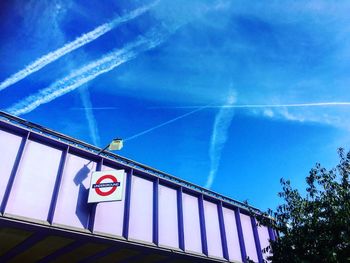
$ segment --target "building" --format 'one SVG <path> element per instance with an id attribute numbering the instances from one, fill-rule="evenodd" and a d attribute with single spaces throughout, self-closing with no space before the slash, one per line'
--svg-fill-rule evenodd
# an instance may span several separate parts
<path id="1" fill-rule="evenodd" d="M 247 205 L 115 154 L 107 152 L 97 155 L 100 149 L 93 146 L 19 118 L 0 112 L 0 214 L 0 262 L 229 262 L 243 262 L 248 256 L 256 262 L 262 262 L 265 256 L 260 250 L 268 245 L 268 240 L 275 238 L 274 230 L 256 225 L 255 218 L 250 216 Z M 125 182 L 119 186 L 123 191 L 121 201 L 94 203 L 87 203 L 92 171 L 125 170 Z"/>

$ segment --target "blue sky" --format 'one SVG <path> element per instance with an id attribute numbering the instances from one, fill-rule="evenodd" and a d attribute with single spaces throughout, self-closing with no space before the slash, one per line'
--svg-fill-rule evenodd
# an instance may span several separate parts
<path id="1" fill-rule="evenodd" d="M 0 2 L 0 109 L 103 148 L 114 137 L 125 138 L 125 145 L 119 154 L 164 171 L 238 200 L 247 200 L 260 209 L 273 208 L 278 204 L 279 178 L 291 179 L 293 185 L 301 190 L 305 186 L 304 179 L 311 167 L 318 161 L 330 168 L 337 163 L 336 150 L 339 146 L 349 149 L 350 113 L 350 66 L 348 62 L 350 57 L 350 3 L 345 1 L 330 2 L 326 1 L 272 1 L 261 3 L 225 0 L 201 1 L 87 1 L 77 0 L 17 1 Z"/>

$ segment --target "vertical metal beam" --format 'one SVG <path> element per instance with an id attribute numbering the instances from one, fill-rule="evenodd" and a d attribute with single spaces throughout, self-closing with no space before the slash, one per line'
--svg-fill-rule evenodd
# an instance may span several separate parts
<path id="1" fill-rule="evenodd" d="M 256 250 L 257 251 L 258 261 L 261 263 L 263 262 L 263 258 L 262 253 L 260 242 L 257 226 L 257 224 L 255 218 L 251 216 L 251 223 L 253 231 L 254 238 Z"/>
<path id="2" fill-rule="evenodd" d="M 229 256 L 228 251 L 226 234 L 225 227 L 223 212 L 223 208 L 222 201 L 220 201 L 217 206 L 219 223 L 220 228 L 221 240 L 223 255 L 224 258 L 228 260 L 229 260 Z"/>
<path id="3" fill-rule="evenodd" d="M 274 230 L 270 227 L 268 227 L 268 229 L 269 237 L 271 241 L 275 241 L 276 239 Z"/>
<path id="4" fill-rule="evenodd" d="M 0 213 L 5 213 L 6 206 L 11 192 L 14 181 L 25 149 L 30 135 L 30 132 L 29 132 L 24 136 L 23 135 L 22 140 L 16 157 L 10 176 L 8 182 L 3 198 L 0 208 Z"/>
<path id="5" fill-rule="evenodd" d="M 127 172 L 125 195 L 124 216 L 123 227 L 123 237 L 127 239 L 129 238 L 129 228 L 130 210 L 131 192 L 131 186 L 133 173 L 133 169 L 129 169 L 131 170 Z"/>
<path id="6" fill-rule="evenodd" d="M 56 206 L 58 198 L 58 195 L 61 183 L 64 170 L 66 163 L 67 157 L 69 150 L 69 146 L 67 146 L 65 150 L 62 151 L 59 167 L 54 187 L 49 210 L 47 220 L 51 225 L 53 223 L 53 219 Z"/>
<path id="7" fill-rule="evenodd" d="M 89 216 L 88 227 L 88 228 L 93 234 L 94 228 L 94 224 L 96 211 L 98 203 L 93 203 L 89 205 L 91 206 L 91 208 Z M 96 171 L 100 171 L 102 170 L 103 162 L 104 159 L 102 157 L 98 163 L 97 163 L 96 167 Z"/>
<path id="8" fill-rule="evenodd" d="M 180 186 L 177 191 L 177 206 L 178 224 L 178 233 L 179 243 L 179 247 L 181 250 L 185 250 L 184 234 L 184 230 L 183 213 L 182 194 L 182 187 Z"/>
<path id="9" fill-rule="evenodd" d="M 159 198 L 158 194 L 159 182 L 159 178 L 155 178 L 157 179 L 153 182 L 153 243 L 157 245 L 158 247 L 159 243 L 159 204 Z"/>
<path id="10" fill-rule="evenodd" d="M 247 257 L 244 240 L 242 228 L 240 216 L 240 210 L 237 206 L 234 211 L 235 211 L 235 215 L 237 230 L 239 241 L 241 254 L 242 260 L 242 262 L 246 263 L 247 261 Z"/>
<path id="11" fill-rule="evenodd" d="M 97 171 L 101 171 L 102 170 L 103 162 L 104 159 L 102 157 L 98 163 L 97 161 L 96 170 Z"/>
<path id="12" fill-rule="evenodd" d="M 202 249 L 203 254 L 207 255 L 208 257 L 207 237 L 206 236 L 205 216 L 204 215 L 204 205 L 203 194 L 201 194 L 198 199 L 199 212 L 200 224 L 201 233 Z"/>

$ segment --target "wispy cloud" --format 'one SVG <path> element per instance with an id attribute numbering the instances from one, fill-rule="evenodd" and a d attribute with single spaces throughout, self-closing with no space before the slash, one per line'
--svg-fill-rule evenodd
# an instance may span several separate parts
<path id="1" fill-rule="evenodd" d="M 123 48 L 123 49 L 112 52 L 104 56 L 100 59 L 92 62 L 79 69 L 74 71 L 66 77 L 55 82 L 51 85 L 24 99 L 6 109 L 6 111 L 12 114 L 17 115 L 28 113 L 45 103 L 47 103 L 67 93 L 72 91 L 102 74 L 110 71 L 122 64 L 136 57 L 140 53 L 149 49 L 153 48 L 161 43 L 165 38 L 154 33 L 149 39 L 143 38 L 137 40 Z"/>
<path id="2" fill-rule="evenodd" d="M 62 47 L 43 56 L 39 58 L 21 70 L 0 83 L 0 91 L 10 86 L 23 79 L 63 56 L 93 41 L 110 31 L 122 23 L 126 22 L 135 18 L 141 15 L 147 11 L 152 7 L 160 1 L 156 1 L 151 4 L 141 7 L 123 16 L 115 18 L 110 22 L 104 24 L 87 33 L 84 34 L 77 38 L 73 41 L 66 44 Z"/>
<path id="3" fill-rule="evenodd" d="M 211 188 L 215 178 L 219 165 L 221 157 L 222 150 L 227 140 L 228 129 L 229 129 L 232 119 L 234 115 L 234 108 L 229 106 L 234 106 L 235 100 L 235 94 L 230 94 L 227 101 L 226 107 L 221 107 L 217 115 L 216 115 L 212 133 L 209 152 L 210 162 L 210 170 L 205 186 L 207 188 Z"/>
<path id="4" fill-rule="evenodd" d="M 81 89 L 79 89 L 79 91 L 82 102 L 84 109 L 85 115 L 88 122 L 89 130 L 90 135 L 94 145 L 99 146 L 101 146 L 99 133 L 97 123 L 95 117 L 93 113 L 92 107 L 89 90 L 86 86 Z"/>

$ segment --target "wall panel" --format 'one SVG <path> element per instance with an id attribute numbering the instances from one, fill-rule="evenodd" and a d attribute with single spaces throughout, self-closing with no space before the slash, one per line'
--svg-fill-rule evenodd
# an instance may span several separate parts
<path id="1" fill-rule="evenodd" d="M 179 248 L 178 227 L 177 201 L 177 190 L 161 185 L 159 185 L 159 194 L 158 192 L 159 200 L 159 244 L 161 245 Z"/>
<path id="2" fill-rule="evenodd" d="M 62 151 L 34 141 L 28 140 L 13 184 L 5 212 L 11 214 L 46 221 L 47 219 L 52 195 L 62 153 Z"/>
<path id="3" fill-rule="evenodd" d="M 87 204 L 88 192 L 90 184 L 91 173 L 95 171 L 96 163 L 89 160 L 69 153 L 67 156 L 66 163 L 64 168 L 55 211 L 53 221 L 53 223 L 84 229 L 88 227 L 90 213 L 92 206 Z"/>
<path id="4" fill-rule="evenodd" d="M 0 184 L 0 205 L 2 201 L 5 192 L 16 158 L 17 154 L 21 145 L 22 137 L 7 132 L 0 129 L 0 147 L 1 151 L 0 158 L 0 179 L 1 177 Z"/>
<path id="5" fill-rule="evenodd" d="M 258 226 L 258 231 L 259 237 L 261 248 L 262 250 L 267 247 L 269 246 L 269 237 L 268 228 L 264 226 Z M 269 253 L 263 253 L 263 256 L 265 260 L 271 254 Z"/>
<path id="6" fill-rule="evenodd" d="M 258 262 L 257 252 L 256 249 L 253 231 L 252 227 L 251 220 L 250 216 L 242 214 L 240 216 L 241 220 L 242 228 L 244 239 L 246 250 L 247 256 L 252 260 L 255 262 Z"/>
<path id="7" fill-rule="evenodd" d="M 223 207 L 223 215 L 225 224 L 225 228 L 227 243 L 229 258 L 230 260 L 234 261 L 241 261 L 242 258 L 240 250 L 240 247 L 238 235 L 236 221 L 235 217 L 235 213 L 233 210 Z"/>
<path id="8" fill-rule="evenodd" d="M 188 251 L 194 251 L 192 252 L 202 253 L 201 231 L 200 228 L 199 210 L 198 203 L 198 198 L 189 194 L 183 193 L 182 199 L 183 203 L 183 212 L 184 232 L 185 250 Z"/>
<path id="9" fill-rule="evenodd" d="M 211 202 L 205 201 L 204 202 L 204 210 L 206 229 L 207 240 L 208 248 L 208 252 L 209 256 L 222 257 L 223 257 L 223 253 L 221 237 L 219 221 L 218 212 L 218 208 L 217 204 Z"/>
<path id="10" fill-rule="evenodd" d="M 132 176 L 131 191 L 130 213 L 129 226 L 129 236 L 130 238 L 144 241 L 149 242 L 153 242 L 153 182 L 136 176 Z"/>

